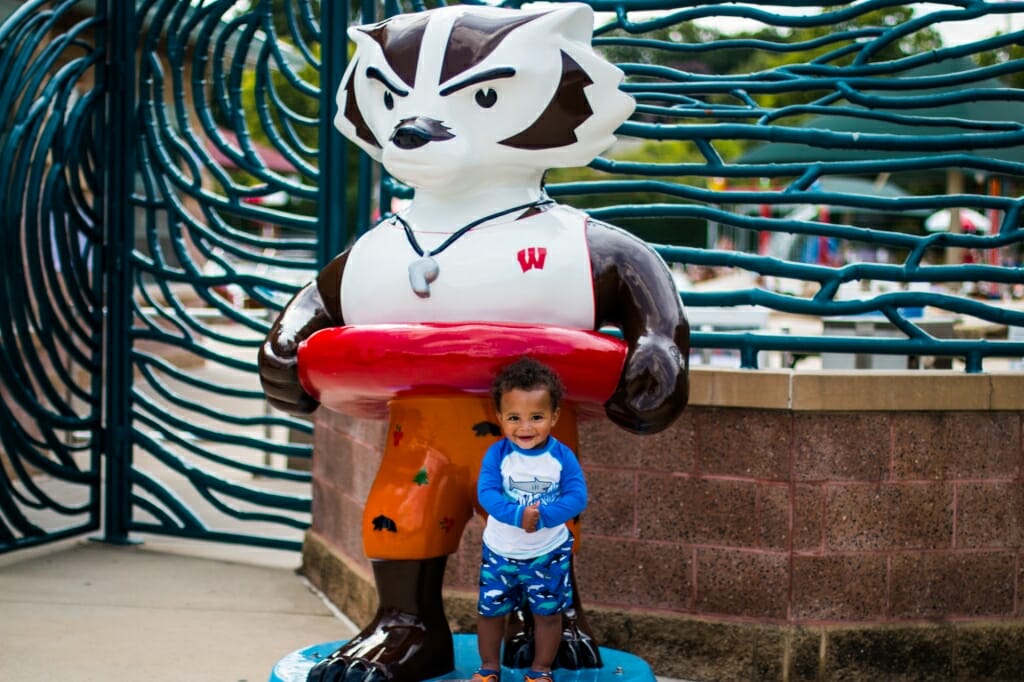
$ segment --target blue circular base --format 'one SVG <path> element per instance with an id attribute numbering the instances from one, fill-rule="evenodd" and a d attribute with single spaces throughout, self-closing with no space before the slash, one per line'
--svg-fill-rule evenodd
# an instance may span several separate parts
<path id="1" fill-rule="evenodd" d="M 554 675 L 555 682 L 655 682 L 655 676 L 646 662 L 634 655 L 616 650 L 601 647 L 600 651 L 604 665 L 601 669 L 573 670 L 555 670 Z M 269 682 L 305 682 L 308 672 L 315 664 L 335 651 L 345 642 L 340 640 L 311 646 L 287 655 L 276 664 L 269 678 Z M 435 678 L 429 682 L 469 680 L 480 664 L 476 635 L 460 634 L 454 636 L 455 670 L 445 675 Z M 524 671 L 502 667 L 502 682 L 520 682 Z"/>

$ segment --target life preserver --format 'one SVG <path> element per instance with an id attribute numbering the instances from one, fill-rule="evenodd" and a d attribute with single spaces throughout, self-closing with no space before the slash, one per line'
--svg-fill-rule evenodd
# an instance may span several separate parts
<path id="1" fill-rule="evenodd" d="M 623 340 L 599 332 L 548 326 L 486 323 L 421 323 L 344 326 L 320 330 L 299 346 L 298 364 L 303 388 L 326 407 L 353 416 L 386 419 L 388 404 L 393 398 L 437 396 L 486 395 L 499 368 L 526 354 L 554 368 L 566 386 L 566 400 L 577 404 L 583 417 L 593 413 L 614 393 L 628 352 Z"/>

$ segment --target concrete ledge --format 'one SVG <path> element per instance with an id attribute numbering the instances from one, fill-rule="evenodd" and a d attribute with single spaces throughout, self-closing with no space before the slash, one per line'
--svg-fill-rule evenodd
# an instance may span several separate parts
<path id="1" fill-rule="evenodd" d="M 1024 373 L 1010 372 L 971 374 L 953 371 L 884 371 L 862 370 L 830 371 L 757 370 L 695 368 L 691 372 L 691 390 L 690 405 L 763 409 L 786 409 L 796 411 L 861 411 L 1024 410 Z"/>
<path id="2" fill-rule="evenodd" d="M 666 613 L 644 612 L 588 606 L 588 617 L 600 644 L 636 654 L 648 662 L 657 675 L 697 680 L 754 679 L 802 680 L 851 679 L 919 680 L 924 679 L 968 679 L 973 681 L 1018 679 L 1024 667 L 1024 623 L 995 621 L 949 624 L 834 626 L 812 627 L 717 621 Z M 369 575 L 311 531 L 304 542 L 302 572 L 357 624 L 369 622 L 376 608 L 376 592 Z M 447 590 L 444 603 L 453 632 L 475 631 L 475 595 L 467 591 Z"/>

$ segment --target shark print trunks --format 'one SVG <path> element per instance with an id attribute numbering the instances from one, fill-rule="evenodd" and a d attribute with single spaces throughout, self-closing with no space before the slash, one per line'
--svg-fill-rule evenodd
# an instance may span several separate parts
<path id="1" fill-rule="evenodd" d="M 573 596 L 570 578 L 570 560 L 572 552 L 573 539 L 570 535 L 568 540 L 556 549 L 535 558 L 523 559 L 507 558 L 492 552 L 484 543 L 482 553 L 482 562 L 478 608 L 479 613 L 486 617 L 502 616 L 508 614 L 525 600 L 533 614 L 544 616 L 560 613 L 571 607 Z"/>

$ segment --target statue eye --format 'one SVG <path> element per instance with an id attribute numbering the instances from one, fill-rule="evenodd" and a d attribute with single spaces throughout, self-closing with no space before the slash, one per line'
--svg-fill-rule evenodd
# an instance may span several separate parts
<path id="1" fill-rule="evenodd" d="M 485 90 L 483 89 L 477 91 L 475 95 L 475 99 L 478 105 L 484 108 L 491 108 L 497 103 L 497 94 L 495 90 L 491 88 Z"/>
<path id="2" fill-rule="evenodd" d="M 384 95 L 384 104 L 387 110 L 392 110 L 394 107 L 394 99 L 392 94 L 390 91 L 386 91 Z"/>

